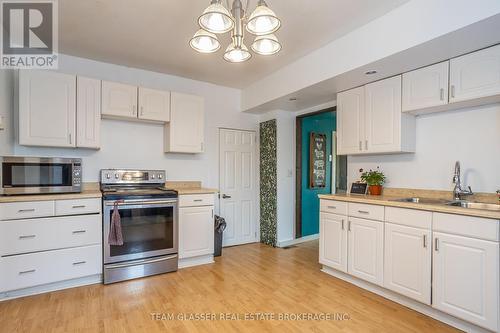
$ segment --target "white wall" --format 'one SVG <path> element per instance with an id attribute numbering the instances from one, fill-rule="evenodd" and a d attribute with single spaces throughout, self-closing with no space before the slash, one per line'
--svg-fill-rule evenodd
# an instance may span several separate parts
<path id="1" fill-rule="evenodd" d="M 500 13 L 500 0 L 412 0 L 405 4 L 321 48 L 274 72 L 265 78 L 254 83 L 243 90 L 242 99 L 243 110 L 247 110 L 318 83 L 429 41 L 492 16 Z"/>
<path id="2" fill-rule="evenodd" d="M 3 125 L 5 129 L 0 131 L 0 156 L 9 155 L 13 153 L 13 145 L 14 135 L 12 126 L 13 118 L 12 116 L 14 107 L 13 103 L 14 85 L 14 71 L 2 69 L 0 72 L 0 117 L 3 117 Z"/>
<path id="3" fill-rule="evenodd" d="M 380 166 L 389 179 L 386 186 L 396 188 L 434 189 L 451 191 L 453 188 L 452 179 L 455 161 L 460 160 L 462 167 L 462 173 L 465 184 L 477 192 L 494 192 L 500 188 L 500 104 L 492 105 L 425 115 L 417 117 L 416 126 L 416 154 L 379 155 L 369 156 L 348 156 L 348 182 L 359 179 L 359 168 L 368 169 Z"/>
<path id="4" fill-rule="evenodd" d="M 295 163 L 295 115 L 289 112 L 280 110 L 277 110 L 261 115 L 260 120 L 262 122 L 273 119 L 277 120 L 277 239 L 278 243 L 294 239 L 295 235 Z"/>
<path id="5" fill-rule="evenodd" d="M 205 186 L 219 188 L 218 167 L 218 127 L 258 130 L 258 116 L 247 114 L 240 112 L 240 91 L 235 89 L 173 76 L 69 56 L 61 55 L 59 59 L 59 71 L 73 74 L 155 88 L 199 95 L 205 97 L 205 153 L 193 155 L 185 154 L 163 154 L 163 127 L 159 125 L 112 120 L 103 120 L 101 131 L 101 149 L 97 151 L 84 149 L 63 149 L 26 147 L 16 144 L 13 151 L 17 155 L 60 156 L 74 156 L 83 158 L 83 181 L 97 181 L 100 168 L 152 168 L 165 169 L 169 180 L 201 180 Z"/>

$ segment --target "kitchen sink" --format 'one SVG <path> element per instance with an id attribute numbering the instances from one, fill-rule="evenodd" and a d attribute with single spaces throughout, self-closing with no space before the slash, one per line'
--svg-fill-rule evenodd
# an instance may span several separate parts
<path id="1" fill-rule="evenodd" d="M 498 204 L 481 203 L 477 202 L 457 201 L 447 202 L 448 207 L 449 206 L 453 206 L 472 209 L 490 210 L 493 211 L 500 211 L 500 205 Z"/>

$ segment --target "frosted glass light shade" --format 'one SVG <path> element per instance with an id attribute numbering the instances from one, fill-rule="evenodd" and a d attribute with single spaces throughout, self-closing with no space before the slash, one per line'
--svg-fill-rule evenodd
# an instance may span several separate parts
<path id="1" fill-rule="evenodd" d="M 215 34 L 209 32 L 202 29 L 199 29 L 190 41 L 190 46 L 195 50 L 202 53 L 212 53 L 218 51 L 221 46 Z"/>
<path id="2" fill-rule="evenodd" d="M 271 34 L 279 29 L 281 25 L 281 23 L 274 12 L 264 3 L 260 3 L 257 7 L 252 13 L 250 17 L 246 26 L 246 30 L 251 33 L 258 36 Z"/>
<path id="3" fill-rule="evenodd" d="M 200 27 L 205 30 L 214 33 L 225 33 L 233 29 L 234 25 L 233 19 L 229 11 L 222 5 L 220 0 L 219 1 L 213 2 L 208 6 L 198 20 Z"/>
<path id="4" fill-rule="evenodd" d="M 224 59 L 229 62 L 236 63 L 247 61 L 251 56 L 251 54 L 248 49 L 243 43 L 241 47 L 237 47 L 232 43 L 231 43 L 226 50 L 224 55 Z"/>
<path id="5" fill-rule="evenodd" d="M 272 55 L 278 53 L 282 47 L 277 38 L 274 34 L 269 34 L 271 35 L 257 36 L 255 40 L 251 46 L 252 50 L 257 53 L 261 55 Z"/>

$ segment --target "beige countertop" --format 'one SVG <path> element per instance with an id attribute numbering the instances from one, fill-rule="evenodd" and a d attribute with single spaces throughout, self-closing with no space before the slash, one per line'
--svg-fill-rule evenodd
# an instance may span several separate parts
<path id="1" fill-rule="evenodd" d="M 101 192 L 97 183 L 84 183 L 83 186 L 82 192 L 78 193 L 54 194 L 45 194 L 23 195 L 18 195 L 0 196 L 0 203 L 22 202 L 33 201 L 40 201 L 63 200 L 85 199 L 88 198 L 102 198 Z"/>
<path id="2" fill-rule="evenodd" d="M 200 194 L 212 194 L 220 192 L 218 189 L 208 188 L 202 187 L 201 182 L 197 181 L 167 181 L 165 185 L 166 188 L 172 189 L 177 191 L 179 195 Z"/>
<path id="3" fill-rule="evenodd" d="M 384 195 L 380 196 L 362 195 L 338 194 L 319 194 L 320 199 L 336 200 L 340 201 L 362 203 L 413 209 L 429 211 L 455 214 L 471 216 L 496 219 L 500 220 L 500 212 L 494 211 L 448 206 L 444 204 L 446 201 L 450 201 L 450 199 L 441 199 L 444 203 L 416 203 L 393 201 L 399 199 L 405 198 L 408 196 L 396 195 Z M 440 199 L 430 196 L 428 196 L 433 199 Z M 425 196 L 420 196 L 423 198 L 429 198 Z"/>

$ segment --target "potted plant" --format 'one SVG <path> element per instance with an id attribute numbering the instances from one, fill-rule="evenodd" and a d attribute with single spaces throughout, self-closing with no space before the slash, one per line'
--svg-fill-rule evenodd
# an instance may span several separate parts
<path id="1" fill-rule="evenodd" d="M 381 172 L 379 167 L 378 166 L 376 170 L 371 170 L 363 172 L 363 169 L 360 169 L 361 175 L 361 180 L 369 185 L 369 194 L 372 195 L 381 195 L 382 191 L 383 184 L 385 183 L 386 179 L 386 177 L 383 172 Z"/>

